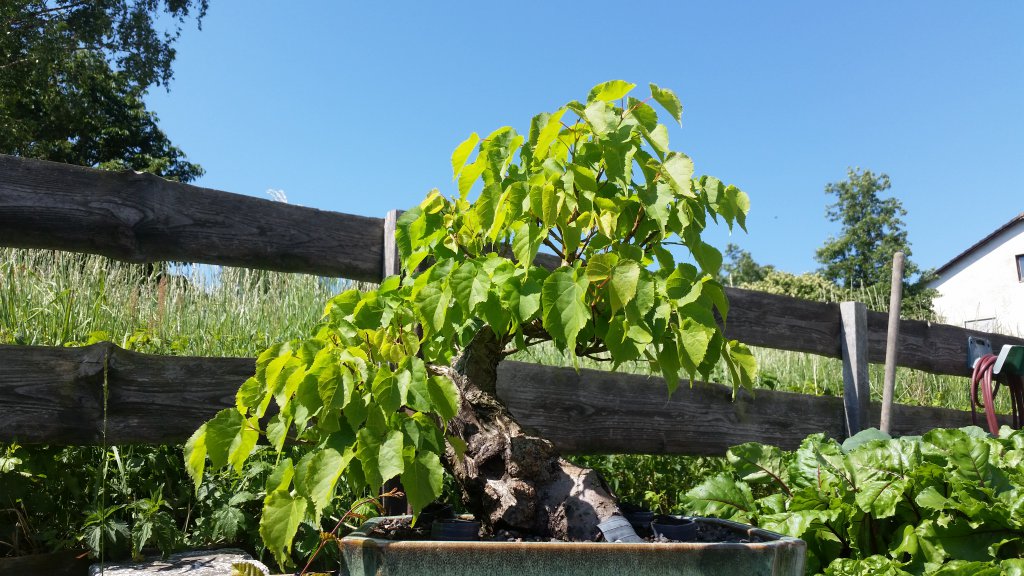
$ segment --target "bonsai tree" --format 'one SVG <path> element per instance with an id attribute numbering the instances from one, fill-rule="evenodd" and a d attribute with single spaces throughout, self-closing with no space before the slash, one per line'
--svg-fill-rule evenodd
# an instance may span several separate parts
<path id="1" fill-rule="evenodd" d="M 650 99 L 627 97 L 635 85 L 619 80 L 595 86 L 585 102 L 572 101 L 554 112 L 535 115 L 526 136 L 504 126 L 482 139 L 474 133 L 454 150 L 451 163 L 459 195 L 449 198 L 435 190 L 399 219 L 396 237 L 403 264 L 403 274 L 386 278 L 375 291 L 347 291 L 328 301 L 322 322 L 309 338 L 275 345 L 258 356 L 256 372 L 237 392 L 237 407 L 221 411 L 194 434 L 185 447 L 186 464 L 198 487 L 208 458 L 213 467 L 229 465 L 240 471 L 261 435 L 278 453 L 290 439 L 314 446 L 299 462 L 283 459 L 268 479 L 260 535 L 279 561 L 286 557 L 300 522 L 318 523 L 342 475 L 352 487 L 374 491 L 398 476 L 415 514 L 441 494 L 443 469 L 454 475 L 468 509 L 489 527 L 572 540 L 593 540 L 599 523 L 619 513 L 615 500 L 597 474 L 562 459 L 549 441 L 524 432 L 496 394 L 497 365 L 509 355 L 546 341 L 577 356 L 620 363 L 643 360 L 664 377 L 670 394 L 683 378 L 705 377 L 722 361 L 735 385 L 750 385 L 756 362 L 747 347 L 722 335 L 729 307 L 718 277 L 723 255 L 700 238 L 709 219 L 743 227 L 750 203 L 745 193 L 710 176 L 695 178 L 691 158 L 669 149 L 667 128 L 659 122 L 652 100 L 680 122 L 682 107 L 674 93 L 652 84 Z M 272 401 L 278 410 L 265 420 Z M 468 199 L 479 181 L 476 200 Z"/>

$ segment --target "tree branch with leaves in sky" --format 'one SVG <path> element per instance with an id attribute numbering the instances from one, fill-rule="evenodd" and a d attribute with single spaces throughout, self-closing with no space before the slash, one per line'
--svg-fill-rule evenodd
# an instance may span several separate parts
<path id="1" fill-rule="evenodd" d="M 144 96 L 152 86 L 168 86 L 173 74 L 174 45 L 186 20 L 193 15 L 201 22 L 209 0 L 5 0 L 0 3 L 0 19 L 6 32 L 0 36 L 0 153 L 108 169 L 144 171 L 187 183 L 203 175 L 201 166 L 188 161 L 183 151 L 172 143 L 158 125 L 156 115 L 145 107 Z M 160 28 L 159 22 L 170 22 L 169 29 Z"/>

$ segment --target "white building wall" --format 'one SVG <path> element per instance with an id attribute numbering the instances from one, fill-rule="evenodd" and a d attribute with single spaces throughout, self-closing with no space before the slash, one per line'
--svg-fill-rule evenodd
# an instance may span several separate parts
<path id="1" fill-rule="evenodd" d="M 1019 221 L 999 234 L 943 272 L 940 278 L 931 284 L 941 295 L 934 300 L 934 309 L 942 322 L 980 330 L 1024 336 L 1024 282 L 1019 281 L 1017 256 L 1024 255 L 1024 221 Z"/>

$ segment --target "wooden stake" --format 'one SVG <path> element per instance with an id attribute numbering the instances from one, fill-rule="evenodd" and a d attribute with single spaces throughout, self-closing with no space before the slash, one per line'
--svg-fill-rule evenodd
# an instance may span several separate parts
<path id="1" fill-rule="evenodd" d="M 897 251 L 893 257 L 893 262 L 887 336 L 883 394 L 880 421 L 880 430 L 886 433 L 890 433 L 892 408 L 894 397 L 895 378 L 898 350 L 898 343 L 900 323 L 900 312 L 902 300 L 902 287 L 905 259 L 904 252 Z"/>

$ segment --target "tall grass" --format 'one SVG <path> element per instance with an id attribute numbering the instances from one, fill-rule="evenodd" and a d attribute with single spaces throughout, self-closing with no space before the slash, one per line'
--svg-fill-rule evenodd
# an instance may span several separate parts
<path id="1" fill-rule="evenodd" d="M 106 339 L 127 348 L 162 354 L 214 356 L 252 356 L 275 342 L 306 335 L 319 318 L 327 298 L 350 286 L 350 282 L 304 275 L 221 267 L 183 265 L 160 267 L 126 264 L 100 257 L 62 252 L 1 248 L 0 253 L 0 343 L 59 346 L 76 345 Z"/>

